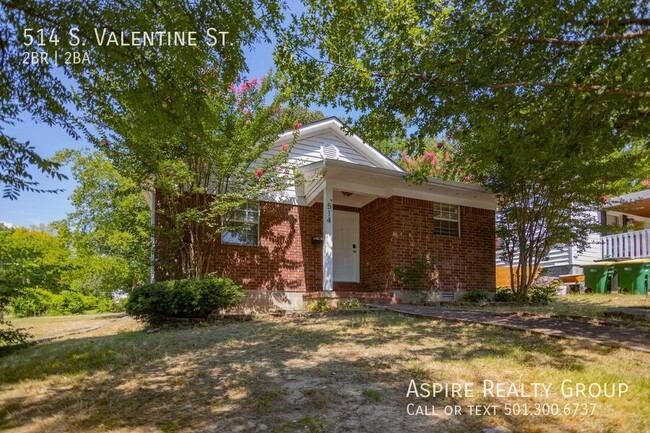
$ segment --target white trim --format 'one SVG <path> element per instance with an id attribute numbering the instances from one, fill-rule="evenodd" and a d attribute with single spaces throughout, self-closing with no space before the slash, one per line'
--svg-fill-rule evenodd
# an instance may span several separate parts
<path id="1" fill-rule="evenodd" d="M 308 184 L 306 202 L 308 206 L 317 200 L 317 195 L 320 191 L 320 179 L 326 179 L 328 184 L 338 189 L 386 198 L 393 196 L 399 196 L 454 205 L 492 210 L 496 210 L 497 204 L 495 196 L 479 185 L 466 184 L 431 178 L 426 183 L 418 184 L 407 183 L 403 178 L 403 174 L 392 170 L 366 166 L 333 160 L 327 160 L 310 164 L 301 168 L 307 179 L 315 179 L 312 189 Z"/>
<path id="2" fill-rule="evenodd" d="M 650 198 L 650 189 L 643 190 L 627 194 L 612 198 L 608 204 L 602 208 L 606 211 L 608 208 L 631 202 L 638 201 Z"/>
<path id="3" fill-rule="evenodd" d="M 276 141 L 276 147 L 280 146 L 288 140 L 293 138 L 294 133 L 298 134 L 297 140 L 306 138 L 326 132 L 332 132 L 342 141 L 358 152 L 377 167 L 401 173 L 405 171 L 396 163 L 369 144 L 363 141 L 360 137 L 355 134 L 347 135 L 342 130 L 344 127 L 343 123 L 335 117 L 331 117 L 305 126 L 295 131 L 288 131 L 280 135 Z"/>
<path id="4" fill-rule="evenodd" d="M 334 269 L 333 258 L 333 221 L 334 217 L 333 194 L 333 190 L 332 185 L 324 184 L 323 195 L 323 233 L 322 256 L 323 291 L 327 293 L 332 293 L 333 289 L 334 277 L 333 273 Z"/>

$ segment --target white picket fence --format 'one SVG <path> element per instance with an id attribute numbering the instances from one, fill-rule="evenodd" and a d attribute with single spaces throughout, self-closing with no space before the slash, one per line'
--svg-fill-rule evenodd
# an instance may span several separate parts
<path id="1" fill-rule="evenodd" d="M 628 258 L 632 259 L 650 257 L 650 229 L 634 231 L 613 235 L 602 236 L 602 258 Z"/>

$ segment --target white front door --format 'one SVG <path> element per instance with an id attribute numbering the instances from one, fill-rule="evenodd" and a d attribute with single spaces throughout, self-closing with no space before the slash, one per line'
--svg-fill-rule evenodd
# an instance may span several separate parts
<path id="1" fill-rule="evenodd" d="M 360 253 L 359 234 L 359 213 L 335 210 L 333 217 L 333 250 L 334 272 L 334 281 L 343 282 L 359 282 L 359 257 Z"/>

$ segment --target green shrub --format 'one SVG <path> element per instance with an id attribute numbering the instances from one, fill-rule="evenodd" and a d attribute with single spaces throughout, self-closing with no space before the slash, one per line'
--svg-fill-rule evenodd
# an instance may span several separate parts
<path id="1" fill-rule="evenodd" d="M 325 312 L 331 309 L 331 307 L 329 299 L 324 298 L 320 298 L 310 303 L 306 307 L 308 311 L 315 312 Z"/>
<path id="2" fill-rule="evenodd" d="M 407 267 L 398 266 L 394 269 L 394 273 L 398 281 L 405 289 L 416 290 L 431 290 L 438 287 L 438 272 L 436 262 L 430 255 L 419 252 L 415 255 L 415 260 Z"/>
<path id="3" fill-rule="evenodd" d="M 506 287 L 498 287 L 495 294 L 494 301 L 497 302 L 512 302 L 516 299 L 511 289 Z"/>
<path id="4" fill-rule="evenodd" d="M 537 304 L 545 305 L 549 303 L 554 302 L 557 296 L 557 288 L 558 284 L 548 284 L 550 285 L 539 286 L 535 286 L 530 290 L 529 295 L 530 302 Z"/>
<path id="5" fill-rule="evenodd" d="M 352 298 L 348 299 L 343 299 L 338 302 L 338 308 L 343 309 L 355 309 L 364 308 L 364 306 L 359 300 Z"/>
<path id="6" fill-rule="evenodd" d="M 113 313 L 120 312 L 124 311 L 124 303 L 119 301 L 115 301 L 109 297 L 99 299 L 96 306 L 96 311 L 99 313 Z"/>
<path id="7" fill-rule="evenodd" d="M 63 290 L 59 295 L 53 295 L 52 309 L 50 310 L 50 314 L 66 315 L 81 314 L 85 311 L 84 295 L 80 293 L 68 290 Z"/>
<path id="8" fill-rule="evenodd" d="M 48 291 L 40 289 L 35 289 L 13 299 L 12 299 L 11 303 L 14 315 L 18 317 L 28 317 L 46 315 L 52 307 L 53 299 L 53 295 Z"/>
<path id="9" fill-rule="evenodd" d="M 463 300 L 469 302 L 480 302 L 489 300 L 490 296 L 488 292 L 484 290 L 469 290 L 471 291 L 467 291 L 464 295 Z"/>
<path id="10" fill-rule="evenodd" d="M 131 291 L 125 306 L 126 312 L 136 319 L 151 323 L 159 322 L 172 318 L 204 318 L 214 311 L 231 307 L 237 305 L 245 296 L 240 287 L 231 280 L 226 278 L 203 277 L 190 279 L 172 280 L 139 286 Z"/>

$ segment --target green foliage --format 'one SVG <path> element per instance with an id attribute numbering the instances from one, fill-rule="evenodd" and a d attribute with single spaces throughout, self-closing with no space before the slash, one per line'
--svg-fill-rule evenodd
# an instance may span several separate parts
<path id="1" fill-rule="evenodd" d="M 3 104 L 0 113 L 0 183 L 3 187 L 2 197 L 15 201 L 23 191 L 42 193 L 56 193 L 63 190 L 57 189 L 44 189 L 39 187 L 39 183 L 35 181 L 29 171 L 29 166 L 34 166 L 43 173 L 53 178 L 60 180 L 68 178 L 59 171 L 59 164 L 41 157 L 36 153 L 34 147 L 27 142 L 23 143 L 18 141 L 14 138 L 4 134 L 3 121 L 8 117 Z"/>
<path id="2" fill-rule="evenodd" d="M 31 290 L 22 295 L 12 299 L 11 304 L 13 314 L 18 317 L 25 317 L 46 315 L 51 309 L 56 295 L 54 295 L 47 291 L 39 289 Z"/>
<path id="3" fill-rule="evenodd" d="M 213 89 L 207 99 L 213 112 L 210 120 L 198 129 L 193 125 L 192 136 L 179 135 L 166 138 L 184 143 L 183 147 L 175 147 L 170 151 L 167 144 L 154 137 L 144 150 L 136 123 L 127 122 L 120 138 L 110 144 L 109 154 L 122 159 L 122 166 L 134 167 L 137 172 L 148 170 L 155 178 L 150 187 L 155 188 L 159 204 L 157 210 L 159 219 L 166 221 L 159 228 L 159 238 L 177 255 L 160 257 L 160 265 L 172 276 L 190 277 L 202 275 L 209 271 L 208 264 L 216 261 L 214 240 L 223 230 L 222 222 L 250 201 L 265 195 L 272 195 L 299 181 L 299 174 L 288 160 L 301 120 L 292 117 L 301 110 L 282 109 L 283 95 L 272 96 L 275 80 L 271 77 L 252 78 L 224 89 Z M 288 130 L 295 132 L 286 136 L 286 143 L 276 145 L 279 134 Z M 229 229 L 242 228 L 229 225 Z"/>
<path id="4" fill-rule="evenodd" d="M 307 310 L 313 312 L 325 312 L 331 310 L 332 306 L 330 300 L 325 298 L 319 298 L 314 301 L 310 302 L 306 307 Z"/>
<path id="5" fill-rule="evenodd" d="M 336 105 L 363 113 L 353 127 L 369 140 L 398 142 L 390 153 L 403 155 L 409 181 L 421 182 L 430 174 L 452 179 L 457 177 L 482 183 L 497 195 L 499 208 L 498 231 L 506 260 L 513 266 L 517 284 L 513 289 L 525 299 L 540 265 L 553 245 L 568 243 L 584 248 L 587 233 L 596 223 L 584 213 L 602 206 L 603 198 L 637 188 L 649 174 L 650 124 L 647 120 L 650 83 L 646 68 L 648 4 L 630 0 L 617 1 L 540 3 L 520 0 L 511 2 L 455 1 L 431 6 L 414 0 L 398 2 L 375 0 L 360 5 L 354 1 L 307 1 L 307 10 L 283 34 L 275 57 L 282 75 L 296 99 Z M 426 145 L 441 138 L 455 150 L 450 167 L 440 172 L 422 156 L 431 151 Z"/>
<path id="6" fill-rule="evenodd" d="M 530 291 L 529 296 L 530 303 L 545 305 L 555 301 L 557 297 L 557 283 L 552 283 L 547 285 L 541 286 L 533 286 Z"/>
<path id="7" fill-rule="evenodd" d="M 71 253 L 56 235 L 46 232 L 24 228 L 6 229 L 3 225 L 0 229 L 0 311 L 9 304 L 16 297 L 27 293 L 35 288 L 46 290 L 52 293 L 57 293 L 67 288 L 63 280 L 64 275 L 76 267 L 74 260 Z"/>
<path id="8" fill-rule="evenodd" d="M 436 260 L 428 254 L 417 252 L 414 261 L 408 266 L 397 266 L 394 270 L 395 275 L 399 282 L 404 288 L 412 290 L 430 290 L 438 287 L 438 274 Z"/>
<path id="9" fill-rule="evenodd" d="M 70 198 L 74 210 L 66 215 L 65 219 L 54 224 L 58 234 L 64 243 L 76 252 L 78 267 L 66 275 L 66 282 L 72 289 L 85 293 L 105 297 L 117 289 L 128 289 L 145 282 L 149 271 L 150 237 L 151 233 L 149 208 L 146 203 L 140 186 L 130 179 L 120 174 L 103 152 L 67 150 L 58 153 L 54 158 L 62 163 L 70 163 L 77 185 Z"/>
<path id="10" fill-rule="evenodd" d="M 205 102 L 207 89 L 224 88 L 246 69 L 245 54 L 255 42 L 270 40 L 267 32 L 273 31 L 282 20 L 280 4 L 273 0 L 188 2 L 173 0 L 161 5 L 157 2 L 119 3 L 96 0 L 73 0 L 64 3 L 52 0 L 39 2 L 0 2 L 0 19 L 2 56 L 0 60 L 0 182 L 5 184 L 5 195 L 14 198 L 20 191 L 38 189 L 28 169 L 28 163 L 52 176 L 60 176 L 57 165 L 38 156 L 27 143 L 20 143 L 7 135 L 3 126 L 19 122 L 25 117 L 50 125 L 60 126 L 75 139 L 93 129 L 119 131 L 115 124 L 121 117 L 130 122 L 134 113 L 143 136 L 172 137 L 179 130 L 191 130 L 193 122 L 198 128 L 212 120 Z M 162 44 L 134 50 L 132 46 L 110 46 L 95 41 L 95 29 L 111 29 L 183 29 L 204 33 L 210 28 L 228 32 L 225 44 L 220 40 L 210 46 L 201 34 L 197 45 L 192 47 Z M 75 29 L 89 61 L 73 64 L 59 62 L 23 63 L 25 49 L 62 59 L 71 46 L 70 29 Z M 26 47 L 25 29 L 34 29 L 31 33 L 36 39 L 30 47 Z M 43 31 L 46 41 L 43 47 L 39 43 L 38 29 Z M 52 34 L 60 39 L 59 44 L 49 41 Z M 143 140 L 143 151 L 153 141 Z M 67 107 L 74 106 L 80 110 L 78 115 Z M 84 127 L 90 120 L 95 128 Z"/>
<path id="11" fill-rule="evenodd" d="M 137 319 L 150 323 L 155 323 L 174 318 L 204 318 L 217 310 L 230 308 L 238 304 L 245 296 L 240 287 L 227 278 L 202 277 L 190 279 L 172 280 L 139 286 L 130 293 L 125 308 L 127 313 Z"/>
<path id="12" fill-rule="evenodd" d="M 24 328 L 16 328 L 9 322 L 5 320 L 0 319 L 0 349 L 6 346 L 11 346 L 25 343 L 32 335 Z"/>
<path id="13" fill-rule="evenodd" d="M 484 302 L 489 300 L 490 296 L 488 292 L 484 290 L 469 290 L 463 295 L 463 300 L 467 302 Z"/>
<path id="14" fill-rule="evenodd" d="M 342 309 L 358 309 L 366 307 L 357 299 L 353 298 L 348 298 L 350 299 L 343 299 L 339 300 L 337 304 L 337 308 Z"/>
<path id="15" fill-rule="evenodd" d="M 77 292 L 66 290 L 55 296 L 53 303 L 53 309 L 52 314 L 59 315 L 65 315 L 82 314 L 85 310 L 93 308 L 95 303 L 90 299 Z"/>
<path id="16" fill-rule="evenodd" d="M 123 312 L 125 309 L 124 302 L 120 301 L 116 301 L 109 297 L 100 299 L 97 303 L 96 308 L 97 313 L 112 313 Z"/>
<path id="17" fill-rule="evenodd" d="M 11 305 L 13 314 L 18 317 L 25 317 L 51 315 L 63 315 L 82 314 L 91 311 L 99 313 L 118 312 L 124 309 L 122 304 L 114 301 L 111 297 L 100 298 L 83 294 L 75 291 L 65 290 L 58 294 L 56 294 L 40 289 L 33 289 L 11 300 Z"/>
<path id="18" fill-rule="evenodd" d="M 515 296 L 510 288 L 506 287 L 497 287 L 494 299 L 495 302 L 512 302 L 515 300 Z"/>

